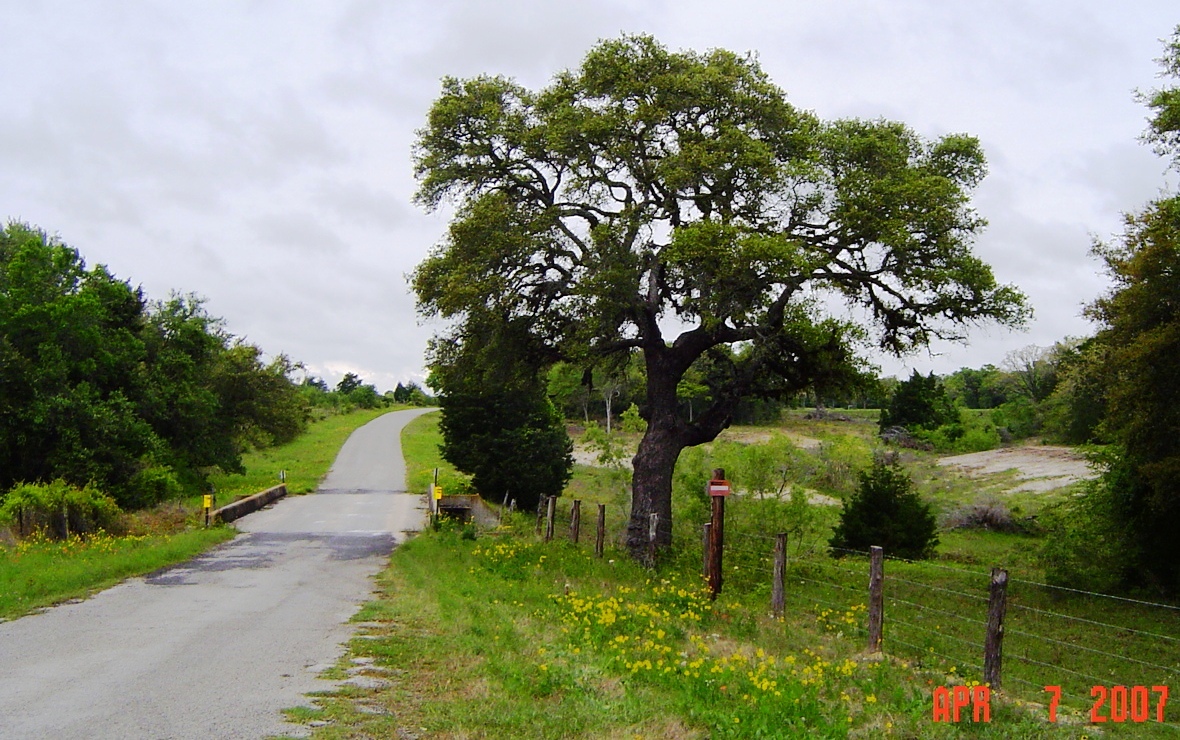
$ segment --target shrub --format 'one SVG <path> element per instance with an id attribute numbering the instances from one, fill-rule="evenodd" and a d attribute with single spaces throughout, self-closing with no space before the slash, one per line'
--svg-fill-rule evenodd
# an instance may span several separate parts
<path id="1" fill-rule="evenodd" d="M 1011 510 L 1003 503 L 994 498 L 959 507 L 948 513 L 943 519 L 943 528 L 948 529 L 978 529 L 1012 533 L 1025 531 L 1025 527 L 1015 519 Z"/>
<path id="2" fill-rule="evenodd" d="M 647 422 L 640 415 L 637 405 L 633 403 L 620 415 L 620 427 L 623 432 L 635 434 L 643 434 L 647 428 Z"/>
<path id="3" fill-rule="evenodd" d="M 0 520 L 9 526 L 16 526 L 23 532 L 42 531 L 49 535 L 64 539 L 72 533 L 88 533 L 103 529 L 111 529 L 118 521 L 121 511 L 112 498 L 92 487 L 77 488 L 60 479 L 49 483 L 19 484 L 7 493 L 0 504 Z"/>
<path id="4" fill-rule="evenodd" d="M 162 502 L 179 498 L 183 495 L 184 489 L 172 468 L 161 466 L 153 466 L 142 469 L 135 474 L 124 488 L 120 499 L 129 510 L 138 510 L 152 507 Z"/>
<path id="5" fill-rule="evenodd" d="M 1140 570 L 1139 551 L 1129 526 L 1110 513 L 1117 508 L 1117 495 L 1105 477 L 1087 481 L 1081 496 L 1046 507 L 1040 514 L 1039 519 L 1047 534 L 1040 556 L 1048 583 L 1103 593 L 1118 591 L 1135 581 L 1136 572 Z"/>
<path id="6" fill-rule="evenodd" d="M 1012 437 L 1019 439 L 1028 437 L 1039 433 L 1043 426 L 1043 413 L 1039 405 L 1025 397 L 1019 397 L 1001 405 L 991 412 L 993 423 L 998 427 L 1006 428 Z"/>
<path id="7" fill-rule="evenodd" d="M 831 547 L 849 550 L 866 550 L 871 546 L 882 546 L 887 555 L 911 559 L 929 558 L 938 542 L 935 517 L 929 505 L 921 500 L 910 477 L 895 459 L 877 458 L 869 470 L 861 473 L 859 489 L 846 505 L 830 542 Z"/>
<path id="8" fill-rule="evenodd" d="M 819 464 L 814 472 L 811 482 L 815 487 L 842 497 L 853 492 L 860 473 L 871 465 L 873 458 L 872 450 L 864 440 L 854 436 L 846 435 L 823 441 L 818 452 Z"/>
<path id="9" fill-rule="evenodd" d="M 486 500 L 498 503 L 507 498 L 515 499 L 519 509 L 534 509 L 543 496 L 560 495 L 572 472 L 572 445 L 560 415 L 542 391 L 534 386 L 476 392 L 448 392 L 439 397 L 443 413 L 439 425 L 443 440 L 441 454 L 460 471 L 471 475 L 473 486 Z"/>

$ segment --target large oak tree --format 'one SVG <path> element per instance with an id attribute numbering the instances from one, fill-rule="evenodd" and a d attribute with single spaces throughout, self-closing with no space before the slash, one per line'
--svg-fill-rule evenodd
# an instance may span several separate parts
<path id="1" fill-rule="evenodd" d="M 781 397 L 806 388 L 837 385 L 858 376 L 853 346 L 868 337 L 894 354 L 913 351 L 936 337 L 962 338 L 965 324 L 984 319 L 1018 325 L 1028 313 L 1018 290 L 997 284 L 989 267 L 972 254 L 970 244 L 984 222 L 970 207 L 969 194 L 986 172 L 977 140 L 958 134 L 927 141 L 903 124 L 884 120 L 823 120 L 791 105 L 749 54 L 671 52 L 648 36 L 603 41 L 590 51 L 579 69 L 560 73 L 549 86 L 533 92 L 504 77 L 446 78 L 415 148 L 420 204 L 432 209 L 447 201 L 457 208 L 448 236 L 412 276 L 421 312 L 453 320 L 458 339 L 470 317 L 527 323 L 534 357 L 592 365 L 629 352 L 641 351 L 646 369 L 646 400 L 640 411 L 649 424 L 635 457 L 629 546 L 641 554 L 650 512 L 660 514 L 659 543 L 671 540 L 671 477 L 680 450 L 715 439 L 743 396 Z M 678 412 L 677 385 L 692 367 L 703 368 L 711 403 L 690 421 Z M 862 316 L 859 327 L 825 310 L 843 300 Z"/>

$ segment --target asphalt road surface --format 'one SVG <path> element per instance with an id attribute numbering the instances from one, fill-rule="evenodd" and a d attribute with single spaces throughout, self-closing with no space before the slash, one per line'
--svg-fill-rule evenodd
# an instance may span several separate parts
<path id="1" fill-rule="evenodd" d="M 400 428 L 425 409 L 389 413 L 360 428 L 349 438 L 317 493 L 285 498 L 272 507 L 236 521 L 242 535 L 184 564 L 116 586 L 87 599 L 0 624 L 0 738 L 261 738 L 269 735 L 302 734 L 300 727 L 283 722 L 280 709 L 309 703 L 304 694 L 334 686 L 316 675 L 338 659 L 351 632 L 346 622 L 372 591 L 371 576 L 380 570 L 395 544 L 425 521 L 421 495 L 404 493 L 404 464 L 399 444 Z"/>

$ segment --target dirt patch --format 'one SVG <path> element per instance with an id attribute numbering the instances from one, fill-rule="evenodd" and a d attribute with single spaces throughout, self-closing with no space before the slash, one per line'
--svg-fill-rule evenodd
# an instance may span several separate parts
<path id="1" fill-rule="evenodd" d="M 1057 489 L 1079 481 L 1095 478 L 1097 474 L 1085 459 L 1072 448 L 1057 446 L 1028 445 L 940 458 L 939 465 L 958 468 L 971 477 L 979 477 L 1016 470 L 1018 483 L 1007 492 L 1043 492 Z"/>

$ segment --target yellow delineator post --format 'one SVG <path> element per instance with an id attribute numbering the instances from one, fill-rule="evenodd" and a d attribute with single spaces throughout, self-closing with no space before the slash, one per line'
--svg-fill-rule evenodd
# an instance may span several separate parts
<path id="1" fill-rule="evenodd" d="M 431 525 L 436 524 L 439 513 L 439 502 L 442 497 L 442 488 L 438 484 L 438 479 L 439 471 L 436 467 L 433 471 L 433 477 L 429 492 L 429 505 Z"/>
<path id="2" fill-rule="evenodd" d="M 210 518 L 212 506 L 212 500 L 213 498 L 211 494 L 205 494 L 203 497 L 203 503 L 205 526 L 208 527 L 210 523 Z"/>

